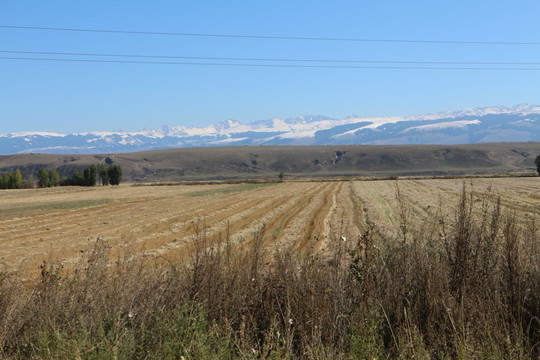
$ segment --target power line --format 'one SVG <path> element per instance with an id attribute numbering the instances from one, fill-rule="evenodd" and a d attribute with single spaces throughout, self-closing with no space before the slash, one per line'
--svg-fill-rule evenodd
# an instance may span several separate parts
<path id="1" fill-rule="evenodd" d="M 47 58 L 15 57 L 0 57 L 0 60 L 15 60 L 61 62 L 96 63 L 142 64 L 167 65 L 215 66 L 242 67 L 260 67 L 283 68 L 317 68 L 340 69 L 385 69 L 408 70 L 477 70 L 510 71 L 540 71 L 540 68 L 510 67 L 436 67 L 414 66 L 374 66 L 324 65 L 312 65 L 280 64 L 264 64 L 242 63 L 214 63 L 192 62 L 178 62 L 156 61 L 119 60 L 85 59 Z"/>
<path id="2" fill-rule="evenodd" d="M 540 42 L 523 42 L 501 41 L 471 41 L 449 40 L 423 40 L 401 39 L 384 39 L 362 38 L 321 37 L 284 36 L 233 34 L 200 33 L 178 32 L 133 31 L 131 30 L 114 30 L 94 29 L 74 28 L 52 27 L 20 26 L 10 25 L 0 25 L 0 28 L 11 29 L 36 30 L 74 32 L 99 33 L 142 35 L 167 36 L 198 37 L 225 38 L 254 39 L 281 40 L 298 40 L 321 41 L 361 42 L 386 43 L 406 43 L 429 44 L 454 44 L 477 45 L 540 45 Z"/>
<path id="3" fill-rule="evenodd" d="M 454 61 L 414 61 L 392 60 L 354 60 L 332 59 L 303 59 L 281 58 L 255 58 L 233 57 L 214 57 L 192 56 L 149 55 L 120 54 L 98 53 L 59 52 L 29 51 L 7 50 L 0 50 L 0 53 L 21 54 L 45 55 L 80 56 L 105 57 L 145 58 L 168 59 L 210 60 L 235 61 L 257 61 L 280 62 L 297 62 L 320 63 L 363 63 L 386 64 L 397 64 L 452 65 L 520 65 L 524 66 L 531 65 L 540 65 L 540 62 L 476 62 Z"/>

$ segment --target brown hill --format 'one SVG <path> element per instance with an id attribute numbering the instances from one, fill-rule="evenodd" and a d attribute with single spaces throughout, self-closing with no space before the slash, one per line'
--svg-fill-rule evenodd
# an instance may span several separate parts
<path id="1" fill-rule="evenodd" d="M 540 152 L 540 142 L 526 143 L 491 143 L 449 146 L 427 145 L 366 146 L 362 145 L 340 146 L 283 146 L 259 147 L 184 148 L 120 154 L 86 155 L 57 155 L 31 154 L 0 156 L 0 173 L 20 168 L 25 177 L 32 173 L 35 177 L 40 167 L 57 169 L 61 175 L 70 176 L 75 168 L 81 169 L 86 166 L 101 162 L 115 163 L 121 166 L 124 172 L 124 181 L 143 182 L 226 179 L 275 178 L 282 171 L 289 177 L 377 176 L 440 175 L 471 175 L 494 174 L 513 172 L 535 172 L 534 159 Z"/>

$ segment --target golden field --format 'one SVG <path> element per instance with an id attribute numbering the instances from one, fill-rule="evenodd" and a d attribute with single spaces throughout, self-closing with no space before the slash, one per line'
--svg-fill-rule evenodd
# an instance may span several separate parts
<path id="1" fill-rule="evenodd" d="M 522 220 L 536 218 L 536 224 L 540 224 L 538 214 L 540 210 L 540 181 L 533 177 L 520 178 L 444 179 L 314 182 L 291 182 L 260 184 L 230 184 L 147 186 L 124 184 L 118 187 L 99 187 L 89 188 L 71 187 L 0 191 L 0 261 L 7 270 L 37 271 L 43 261 L 60 261 L 67 265 L 73 263 L 92 247 L 98 238 L 105 242 L 113 254 L 161 258 L 170 261 L 181 261 L 189 254 L 191 241 L 199 231 L 204 231 L 206 236 L 225 239 L 226 235 L 235 247 L 246 248 L 257 231 L 261 231 L 265 247 L 272 249 L 290 246 L 302 253 L 307 251 L 324 252 L 342 237 L 356 240 L 365 231 L 368 223 L 376 224 L 378 229 L 387 235 L 399 238 L 404 220 L 409 227 L 426 226 L 424 220 L 445 217 L 454 212 L 465 186 L 469 195 L 474 197 L 480 215 L 483 200 L 500 198 L 502 209 Z"/>

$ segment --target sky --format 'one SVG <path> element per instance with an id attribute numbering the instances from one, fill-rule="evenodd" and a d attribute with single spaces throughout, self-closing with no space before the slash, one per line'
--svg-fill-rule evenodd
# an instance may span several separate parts
<path id="1" fill-rule="evenodd" d="M 278 117 L 283 119 L 311 114 L 341 119 L 353 115 L 365 117 L 404 116 L 484 106 L 509 106 L 524 103 L 540 105 L 540 28 L 538 24 L 540 1 L 401 1 L 317 1 L 234 1 L 66 1 L 0 1 L 0 133 L 39 131 L 66 133 L 121 130 L 132 131 L 163 126 L 205 126 L 232 119 L 244 123 Z M 98 32 L 23 29 L 18 27 L 144 32 L 140 33 Z M 506 68 L 528 68 L 533 70 L 485 70 L 489 67 Z M 81 54 L 134 55 L 147 57 L 92 56 Z M 188 34 L 233 35 L 242 37 L 212 36 L 192 36 Z M 491 63 L 496 64 L 444 64 L 440 62 Z M 228 60 L 222 58 L 269 59 L 273 60 Z M 365 41 L 326 40 L 320 38 L 369 40 Z M 80 54 L 76 55 L 38 54 L 34 52 Z M 159 35 L 154 33 L 180 33 L 189 35 Z M 151 64 L 147 62 L 174 62 L 178 64 Z M 185 57 L 219 58 L 215 59 L 189 59 Z M 474 69 L 431 69 L 465 67 Z M 338 60 L 342 62 L 323 62 L 319 60 Z M 533 63 L 524 66 L 508 63 Z M 274 65 L 294 65 L 300 67 L 283 67 Z M 411 66 L 422 69 L 402 69 Z"/>

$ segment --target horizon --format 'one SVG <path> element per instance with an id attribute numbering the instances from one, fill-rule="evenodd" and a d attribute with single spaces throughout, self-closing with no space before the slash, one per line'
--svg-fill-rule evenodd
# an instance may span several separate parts
<path id="1" fill-rule="evenodd" d="M 0 48 L 0 133 L 7 134 L 34 131 L 65 133 L 111 132 L 120 129 L 130 132 L 167 126 L 205 127 L 232 119 L 244 124 L 265 119 L 285 119 L 306 114 L 320 114 L 335 119 L 343 119 L 353 114 L 366 118 L 427 114 L 464 109 L 539 103 L 540 93 L 540 41 L 537 36 L 537 14 L 540 10 L 540 3 L 492 1 L 488 5 L 463 1 L 436 3 L 421 1 L 365 4 L 354 1 L 334 3 L 291 3 L 280 0 L 269 3 L 247 3 L 240 1 L 217 3 L 205 1 L 183 4 L 171 1 L 148 4 L 98 1 L 90 3 L 54 2 L 6 3 L 0 5 L 0 35 L 4 43 Z"/>

